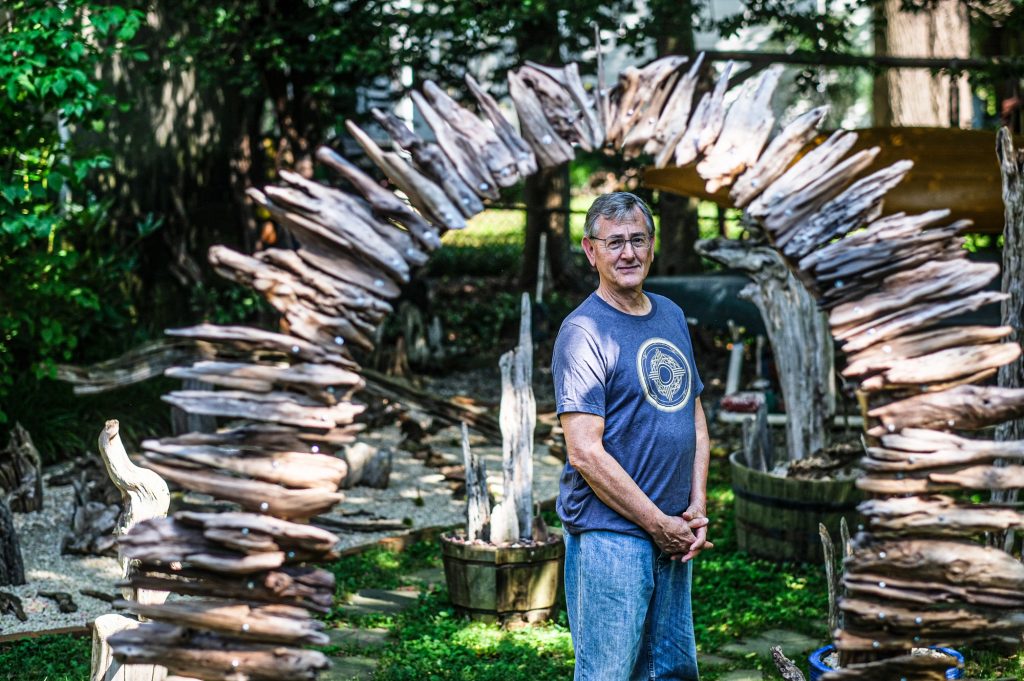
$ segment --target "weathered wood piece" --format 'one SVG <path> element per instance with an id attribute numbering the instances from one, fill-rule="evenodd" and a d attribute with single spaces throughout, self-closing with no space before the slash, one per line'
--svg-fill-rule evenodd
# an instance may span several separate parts
<path id="1" fill-rule="evenodd" d="M 1024 487 L 1024 466 L 971 466 L 965 467 L 951 466 L 939 471 L 921 470 L 888 474 L 874 471 L 870 475 L 857 479 L 857 488 L 873 494 L 924 494 L 942 491 L 961 490 L 1005 490 Z"/>
<path id="2" fill-rule="evenodd" d="M 690 164 L 715 143 L 722 129 L 725 115 L 724 98 L 728 85 L 728 81 L 733 69 L 733 63 L 729 62 L 725 66 L 712 91 L 704 94 L 697 105 L 684 133 L 673 150 L 674 165 L 681 166 Z"/>
<path id="3" fill-rule="evenodd" d="M 427 251 L 432 251 L 441 246 L 438 230 L 430 225 L 427 220 L 399 198 L 392 192 L 382 187 L 356 166 L 328 147 L 320 147 L 317 151 L 317 158 L 340 174 L 356 188 L 370 204 L 374 213 L 381 217 L 393 220 L 404 226 Z"/>
<path id="4" fill-rule="evenodd" d="M 579 107 L 569 91 L 563 71 L 550 67 L 543 67 L 532 62 L 528 62 L 518 70 L 517 75 L 536 97 L 545 118 L 557 135 L 568 144 L 575 144 L 585 151 L 592 150 L 591 140 L 592 136 L 583 111 Z"/>
<path id="5" fill-rule="evenodd" d="M 468 186 L 481 197 L 496 200 L 500 196 L 499 187 L 485 160 L 479 156 L 473 146 L 472 141 L 456 130 L 423 94 L 414 90 L 411 94 L 412 99 L 424 120 L 433 132 L 438 145 Z"/>
<path id="6" fill-rule="evenodd" d="M 879 420 L 881 425 L 871 428 L 867 433 L 875 437 L 907 428 L 927 428 L 936 429 L 953 428 L 964 430 L 980 428 L 1012 418 L 1018 418 L 1024 415 L 1024 390 L 990 387 L 962 386 L 943 392 L 916 396 L 871 409 L 868 415 Z"/>
<path id="7" fill-rule="evenodd" d="M 533 503 L 532 496 L 534 430 L 536 425 L 536 406 L 532 388 L 533 344 L 531 330 L 531 308 L 529 294 L 523 293 L 521 297 L 521 310 L 519 340 L 515 349 L 502 355 L 499 361 L 502 380 L 502 392 L 500 408 L 500 421 L 503 443 L 504 503 L 511 503 L 515 508 L 520 539 L 529 540 L 532 536 Z"/>
<path id="8" fill-rule="evenodd" d="M 412 266 L 424 265 L 429 257 L 420 247 L 413 235 L 386 218 L 379 217 L 373 211 L 373 206 L 363 198 L 308 179 L 298 173 L 282 169 L 278 174 L 281 179 L 304 190 L 312 197 L 312 201 L 302 199 L 295 206 L 320 213 L 326 224 L 343 233 L 348 233 L 356 241 L 371 244 L 382 238 L 387 247 L 383 251 L 389 254 L 392 250 Z M 374 258 L 367 253 L 368 260 Z"/>
<path id="9" fill-rule="evenodd" d="M 441 187 L 464 216 L 468 218 L 484 210 L 484 205 L 478 196 L 460 175 L 452 162 L 437 144 L 425 142 L 392 112 L 385 112 L 375 108 L 371 111 L 377 121 L 399 147 L 410 153 L 418 169 Z"/>
<path id="10" fill-rule="evenodd" d="M 580 76 L 578 64 L 574 62 L 569 63 L 561 69 L 542 65 L 526 60 L 525 65 L 543 72 L 558 83 L 568 94 L 580 113 L 579 121 L 575 127 L 581 137 L 580 146 L 586 150 L 600 149 L 603 145 L 605 140 L 605 127 L 600 121 L 597 107 L 591 97 L 587 95 Z"/>
<path id="11" fill-rule="evenodd" d="M 926 301 L 853 327 L 836 334 L 836 338 L 847 341 L 843 344 L 844 351 L 855 352 L 918 329 L 925 328 L 943 320 L 1005 299 L 1006 294 L 988 291 L 982 291 L 962 298 L 938 302 Z"/>
<path id="12" fill-rule="evenodd" d="M 173 518 L 154 519 L 140 523 L 128 534 L 118 540 L 125 554 L 142 562 L 144 569 L 149 569 L 154 565 L 169 565 L 175 562 L 187 563 L 187 567 L 221 573 L 250 574 L 279 568 L 286 563 L 312 559 L 330 559 L 337 556 L 329 552 L 323 553 L 321 548 L 329 543 L 332 547 L 337 541 L 327 539 L 332 534 L 318 528 L 295 523 L 275 524 L 275 519 L 251 514 L 227 514 L 225 519 L 217 521 L 204 517 L 217 515 L 180 512 Z"/>
<path id="13" fill-rule="evenodd" d="M 688 58 L 681 56 L 668 56 L 657 59 L 641 68 L 627 67 L 621 72 L 619 81 L 611 96 L 616 101 L 613 112 L 608 121 L 606 136 L 608 143 L 613 147 L 620 147 L 624 145 L 627 135 L 642 119 L 652 99 L 659 98 L 661 105 L 670 91 L 669 87 L 675 82 L 666 84 L 680 68 L 688 62 Z M 634 140 L 641 148 L 646 141 L 646 138 Z M 660 105 L 658 110 L 649 112 L 657 117 L 661 111 Z M 658 97 L 658 91 L 663 89 L 669 91 Z"/>
<path id="14" fill-rule="evenodd" d="M 467 541 L 490 541 L 490 507 L 485 460 L 470 449 L 468 428 L 464 422 L 461 426 L 463 458 L 466 478 L 466 512 L 467 518 L 466 527 Z"/>
<path id="15" fill-rule="evenodd" d="M 870 321 L 919 301 L 961 296 L 972 293 L 983 288 L 999 274 L 999 267 L 993 263 L 979 263 L 952 261 L 926 262 L 919 267 L 887 276 L 878 291 L 859 300 L 838 305 L 832 309 L 829 315 L 829 322 L 835 333 L 854 325 Z"/>
<path id="16" fill-rule="evenodd" d="M 334 574 L 322 569 L 298 566 L 287 566 L 247 575 L 246 580 L 230 573 L 225 574 L 187 568 L 174 570 L 171 566 L 158 566 L 149 564 L 143 572 L 137 573 L 130 578 L 130 585 L 135 588 L 159 589 L 182 594 L 209 597 L 232 598 L 236 600 L 286 604 L 328 614 L 332 606 L 335 583 Z"/>
<path id="17" fill-rule="evenodd" d="M 461 213 L 445 193 L 443 189 L 413 168 L 401 157 L 393 152 L 385 152 L 379 148 L 373 140 L 352 121 L 348 120 L 345 125 L 350 133 L 379 168 L 409 199 L 410 203 L 431 220 L 448 229 L 463 229 L 466 225 L 465 220 Z"/>
<path id="18" fill-rule="evenodd" d="M 941 235 L 938 240 L 946 239 L 950 234 L 936 230 L 922 231 L 950 215 L 948 210 L 934 210 L 922 214 L 909 216 L 904 213 L 898 213 L 877 219 L 861 231 L 829 244 L 799 260 L 799 267 L 804 270 L 826 271 L 836 269 L 850 261 L 861 259 L 862 255 L 875 252 L 872 247 L 889 245 L 891 254 L 905 248 L 909 237 L 935 237 L 937 233 Z M 915 246 L 923 242 L 910 240 L 909 243 Z"/>
<path id="19" fill-rule="evenodd" d="M 298 187 L 269 185 L 264 188 L 265 193 L 277 205 L 287 210 L 297 212 L 311 221 L 316 222 L 329 232 L 331 239 L 360 258 L 376 265 L 398 281 L 407 282 L 409 278 L 409 264 L 417 265 L 426 262 L 426 255 L 413 246 L 411 238 L 389 223 L 384 223 L 374 216 L 368 203 L 356 196 L 318 185 L 297 174 L 282 170 L 280 174 L 281 178 Z"/>
<path id="20" fill-rule="evenodd" d="M 801 189 L 779 199 L 768 209 L 763 221 L 764 227 L 772 236 L 777 248 L 784 249 L 789 241 L 801 231 L 806 221 L 827 203 L 873 162 L 880 150 L 878 146 L 855 153 L 832 167 L 818 166 L 807 172 L 812 179 Z"/>
<path id="21" fill-rule="evenodd" d="M 12 593 L 0 591 L 0 615 L 11 614 L 15 616 L 19 621 L 23 622 L 27 621 L 28 617 L 24 611 L 21 599 Z"/>
<path id="22" fill-rule="evenodd" d="M 840 625 L 838 605 L 839 594 L 841 587 L 841 581 L 836 572 L 835 549 L 831 536 L 825 524 L 819 523 L 819 534 L 822 544 L 828 600 L 828 632 L 835 631 Z"/>
<path id="23" fill-rule="evenodd" d="M 135 465 L 129 458 L 119 435 L 119 420 L 113 419 L 107 421 L 98 438 L 98 448 L 109 476 L 121 493 L 123 509 L 115 531 L 115 536 L 120 537 L 128 533 L 137 523 L 166 516 L 170 501 L 170 494 L 166 483 L 157 473 Z M 154 603 L 162 603 L 167 594 L 163 592 L 137 593 L 125 590 L 124 598 Z M 122 577 L 128 577 L 134 569 L 129 557 L 119 550 L 118 557 L 121 568 Z"/>
<path id="24" fill-rule="evenodd" d="M 343 488 L 349 489 L 357 485 L 379 489 L 386 489 L 389 484 L 393 461 L 394 451 L 387 447 L 378 447 L 362 442 L 357 442 L 344 448 L 339 452 L 339 456 L 348 466 L 349 473 L 344 481 Z"/>
<path id="25" fill-rule="evenodd" d="M 461 106 L 430 79 L 423 83 L 423 91 L 435 110 L 451 127 L 455 132 L 463 136 L 483 161 L 490 175 L 499 187 L 508 187 L 513 185 L 520 179 L 512 152 L 499 137 L 496 132 L 475 115 Z"/>
<path id="26" fill-rule="evenodd" d="M 4 497 L 12 512 L 28 513 L 41 510 L 43 506 L 43 489 L 40 456 L 27 430 L 17 422 L 12 429 L 6 447 L 0 451 L 0 496 Z"/>
<path id="27" fill-rule="evenodd" d="M 770 649 L 772 657 L 777 669 L 784 680 L 785 681 L 806 681 L 805 677 L 795 663 L 784 655 L 780 646 L 772 646 Z"/>
<path id="28" fill-rule="evenodd" d="M 218 599 L 178 601 L 154 607 L 123 600 L 114 603 L 114 607 L 151 619 L 156 619 L 164 623 L 213 632 L 236 637 L 242 641 L 252 641 L 293 645 L 326 645 L 329 641 L 322 622 L 310 618 L 307 610 L 295 606 L 276 604 L 250 604 Z"/>
<path id="29" fill-rule="evenodd" d="M 821 681 L 874 681 L 882 679 L 904 679 L 908 681 L 944 681 L 946 669 L 956 665 L 956 661 L 949 656 L 913 655 L 907 654 L 870 662 L 858 663 L 846 665 L 838 670 L 829 672 L 821 676 Z M 872 649 L 871 641 L 866 641 L 867 649 Z M 841 635 L 836 644 L 841 643 L 845 638 Z"/>
<path id="30" fill-rule="evenodd" d="M 173 445 L 190 446 L 203 445 L 248 448 L 257 450 L 280 451 L 316 452 L 352 442 L 356 434 L 366 427 L 362 424 L 354 424 L 325 431 L 305 431 L 297 428 L 267 423 L 247 423 L 247 424 L 217 431 L 212 433 L 189 433 L 158 440 L 161 445 Z"/>
<path id="31" fill-rule="evenodd" d="M 752 246 L 736 240 L 717 239 L 698 242 L 697 249 L 701 254 L 747 273 L 754 281 L 742 290 L 741 296 L 753 302 L 761 312 L 773 351 L 787 408 L 787 442 L 790 460 L 798 460 L 815 454 L 827 446 L 835 407 L 832 342 L 825 318 L 808 292 L 795 278 L 778 252 L 766 246 Z"/>
<path id="32" fill-rule="evenodd" d="M 57 604 L 58 608 L 61 613 L 70 613 L 77 612 L 78 608 L 71 595 L 67 592 L 47 591 L 40 591 L 36 593 L 38 597 L 45 598 L 53 601 Z"/>
<path id="33" fill-rule="evenodd" d="M 799 116 L 787 125 L 770 143 L 754 164 L 750 167 L 737 179 L 730 192 L 730 197 L 737 208 L 744 208 L 783 175 L 796 157 L 814 137 L 828 111 L 828 107 L 822 106 L 810 110 Z"/>
<path id="34" fill-rule="evenodd" d="M 854 182 L 851 186 L 834 198 L 828 201 L 802 225 L 786 243 L 783 252 L 792 259 L 798 260 L 818 247 L 861 227 L 867 222 L 877 218 L 881 212 L 883 198 L 890 189 L 900 182 L 913 165 L 911 161 L 901 161 Z"/>
<path id="35" fill-rule="evenodd" d="M 231 346 L 247 353 L 270 350 L 291 358 L 307 362 L 331 364 L 350 369 L 357 369 L 357 364 L 337 353 L 337 348 L 324 348 L 297 337 L 244 326 L 227 326 L 208 324 L 201 324 L 196 326 L 166 330 L 165 334 L 173 337 L 190 339 Z"/>
<path id="36" fill-rule="evenodd" d="M 1014 343 L 999 343 L 1001 344 L 979 345 L 953 348 L 911 359 L 905 359 L 897 363 L 894 367 L 862 381 L 860 385 L 862 390 L 873 391 L 904 386 L 919 386 L 923 384 L 946 382 L 1002 366 L 1017 359 L 1021 353 L 1020 347 Z"/>
<path id="37" fill-rule="evenodd" d="M 239 504 L 244 510 L 264 513 L 283 519 L 304 520 L 329 510 L 342 499 L 343 495 L 320 489 L 287 488 L 276 484 L 240 478 L 231 475 L 159 464 L 150 459 L 147 465 L 162 476 L 186 488 Z"/>
<path id="38" fill-rule="evenodd" d="M 695 166 L 697 171 L 706 181 L 706 190 L 710 193 L 716 192 L 720 187 L 731 185 L 734 179 L 757 161 L 767 141 L 775 122 L 771 106 L 771 101 L 782 73 L 782 65 L 775 65 L 764 71 L 758 78 L 750 79 L 744 83 L 725 116 L 721 132 L 713 146 L 706 151 L 705 158 Z"/>
<path id="39" fill-rule="evenodd" d="M 119 387 L 133 384 L 161 374 L 167 366 L 192 360 L 197 351 L 192 343 L 165 339 L 158 339 L 139 346 L 116 358 L 81 367 L 72 365 L 56 365 L 57 379 L 72 384 L 75 395 L 82 395 L 100 393 Z"/>
<path id="40" fill-rule="evenodd" d="M 983 631 L 993 635 L 1007 634 L 1011 635 L 1024 629 L 1024 613 L 1015 613 L 975 606 L 965 606 L 946 609 L 908 608 L 870 599 L 851 598 L 843 600 L 842 607 L 850 623 L 850 630 L 871 630 L 879 619 L 884 619 L 886 632 L 892 635 L 912 639 L 916 636 L 929 641 L 941 641 L 962 640 Z"/>
<path id="41" fill-rule="evenodd" d="M 13 515 L 5 499 L 0 496 L 0 586 L 15 586 L 25 584 L 24 564 L 21 554 L 19 538 L 14 526 Z M 2 598 L 0 596 L 0 613 L 6 612 Z"/>
<path id="42" fill-rule="evenodd" d="M 512 152 L 519 174 L 524 177 L 531 175 L 537 171 L 537 161 L 534 153 L 527 142 L 519 134 L 509 121 L 505 118 L 493 97 L 471 76 L 468 72 L 465 77 L 467 85 L 477 101 L 480 109 L 483 114 L 491 124 L 495 132 L 508 149 Z M 603 140 L 603 128 L 601 130 Z"/>
<path id="43" fill-rule="evenodd" d="M 288 324 L 290 333 L 320 345 L 339 346 L 349 341 L 371 351 L 374 345 L 369 334 L 373 334 L 373 326 L 348 310 L 339 300 L 333 306 L 329 300 L 320 304 L 318 292 L 308 287 L 292 275 L 255 258 L 249 257 L 222 246 L 212 246 L 208 253 L 210 261 L 216 271 L 226 278 L 259 291 L 272 306 L 282 314 Z"/>
<path id="44" fill-rule="evenodd" d="M 655 156 L 655 167 L 664 168 L 673 157 L 676 146 L 686 132 L 701 71 L 704 61 L 704 53 L 700 53 L 691 65 L 689 70 L 677 80 L 658 117 L 653 133 L 644 146 L 644 152 Z"/>
<path id="45" fill-rule="evenodd" d="M 524 77 L 511 69 L 507 74 L 510 96 L 515 106 L 522 135 L 533 151 L 540 168 L 551 168 L 567 162 L 575 157 L 571 144 L 560 136 L 546 116 L 538 96 Z"/>
<path id="46" fill-rule="evenodd" d="M 320 293 L 320 299 L 323 303 L 353 312 L 371 324 L 377 324 L 388 314 L 393 311 L 392 305 L 384 299 L 388 295 L 371 283 L 372 290 L 363 286 L 357 281 L 353 284 L 351 275 L 348 280 L 340 278 L 336 268 L 331 272 L 325 272 L 309 264 L 298 251 L 273 248 L 256 252 L 253 257 L 295 275 L 304 285 Z"/>
<path id="47" fill-rule="evenodd" d="M 227 471 L 246 477 L 294 488 L 337 490 L 346 476 L 347 468 L 345 461 L 331 455 L 297 452 L 267 452 L 252 448 L 232 448 L 203 445 L 184 446 L 178 445 L 167 445 L 155 440 L 147 440 L 142 443 L 147 461 L 175 467 Z"/>
<path id="48" fill-rule="evenodd" d="M 904 336 L 867 349 L 848 357 L 848 362 L 842 373 L 846 377 L 856 377 L 889 369 L 905 359 L 919 357 L 956 346 L 962 347 L 999 341 L 1010 334 L 1012 327 L 965 326 L 959 327 L 937 329 Z"/>
<path id="49" fill-rule="evenodd" d="M 329 429 L 337 425 L 351 424 L 355 416 L 365 411 L 365 406 L 346 402 L 326 405 L 299 393 L 280 391 L 257 393 L 224 390 L 220 391 L 175 391 L 162 396 L 163 400 L 180 408 L 187 412 L 216 416 L 252 419 L 310 428 Z"/>
<path id="50" fill-rule="evenodd" d="M 170 367 L 164 372 L 167 376 L 184 379 L 191 378 L 220 387 L 257 392 L 269 392 L 277 388 L 299 391 L 328 403 L 332 400 L 343 400 L 365 386 L 365 381 L 358 373 L 334 366 L 309 363 L 287 364 L 256 364 L 240 362 L 210 361 L 199 361 L 188 367 Z"/>
<path id="51" fill-rule="evenodd" d="M 749 468 L 763 472 L 769 469 L 774 458 L 773 449 L 767 416 L 767 406 L 762 394 L 758 396 L 756 412 L 742 422 L 742 431 L 743 451 L 746 464 Z"/>
<path id="52" fill-rule="evenodd" d="M 137 629 L 124 631 L 112 637 L 111 642 L 116 658 L 126 663 L 160 664 L 166 666 L 171 673 L 215 681 L 278 681 L 286 679 L 315 681 L 319 672 L 330 666 L 326 656 L 317 650 L 299 649 L 244 641 L 237 638 L 196 632 L 188 628 L 155 622 L 141 624 Z"/>
<path id="53" fill-rule="evenodd" d="M 653 136 L 662 113 L 677 84 L 680 80 L 680 69 L 688 63 L 689 59 L 685 57 L 665 57 L 669 62 L 648 77 L 645 68 L 641 73 L 641 84 L 637 91 L 637 96 L 640 112 L 634 116 L 632 125 L 627 124 L 627 129 L 621 143 L 624 160 L 631 160 L 639 155 Z"/>
<path id="54" fill-rule="evenodd" d="M 877 537 L 905 536 L 957 538 L 988 532 L 1024 529 L 1024 512 L 1014 507 L 997 504 L 977 504 L 959 501 L 947 496 L 937 495 L 925 497 L 901 497 L 882 499 L 873 499 L 862 503 L 857 510 L 867 519 L 869 528 Z"/>
<path id="55" fill-rule="evenodd" d="M 753 217 L 762 219 L 768 215 L 771 210 L 788 196 L 804 189 L 837 164 L 853 146 L 857 138 L 856 132 L 836 131 L 830 137 L 789 166 L 781 176 L 764 189 L 760 196 L 749 204 L 746 212 Z"/>
<path id="56" fill-rule="evenodd" d="M 122 511 L 114 531 L 116 537 L 122 538 L 140 523 L 165 517 L 169 506 L 170 496 L 167 485 L 159 475 L 150 470 L 136 466 L 129 458 L 119 435 L 119 421 L 108 420 L 98 438 L 98 448 L 108 474 L 121 493 Z M 114 660 L 109 640 L 111 636 L 132 626 L 132 622 L 119 615 L 109 614 L 98 617 L 93 633 L 91 661 L 91 676 L 95 679 L 121 679 L 138 681 L 162 679 L 167 673 L 163 668 L 151 665 L 123 666 Z M 160 590 L 139 590 L 129 587 L 122 587 L 122 597 L 146 604 L 161 605 L 166 599 L 169 592 Z M 139 567 L 119 546 L 118 555 L 122 579 L 130 577 Z"/>

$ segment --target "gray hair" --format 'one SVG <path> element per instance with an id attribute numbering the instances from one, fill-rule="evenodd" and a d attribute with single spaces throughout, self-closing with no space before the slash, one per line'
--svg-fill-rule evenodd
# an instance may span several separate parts
<path id="1" fill-rule="evenodd" d="M 614 222 L 622 222 L 632 219 L 637 209 L 641 212 L 646 223 L 649 236 L 653 237 L 655 230 L 653 218 L 650 209 L 644 201 L 634 194 L 627 192 L 614 192 L 599 196 L 594 202 L 588 211 L 586 216 L 584 233 L 586 237 L 594 237 L 597 232 L 597 220 L 602 217 Z"/>

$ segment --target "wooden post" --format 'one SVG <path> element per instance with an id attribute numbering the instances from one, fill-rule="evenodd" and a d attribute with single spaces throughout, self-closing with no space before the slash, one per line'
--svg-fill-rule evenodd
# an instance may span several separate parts
<path id="1" fill-rule="evenodd" d="M 461 425 L 463 455 L 466 479 L 467 537 L 469 541 L 481 540 L 486 542 L 490 540 L 490 513 L 485 462 L 483 458 L 471 450 L 469 443 L 469 435 L 467 426 L 464 421 Z"/>
<path id="2" fill-rule="evenodd" d="M 125 535 L 137 523 L 151 518 L 166 516 L 170 498 L 167 486 L 163 479 L 153 471 L 138 467 L 129 459 L 119 435 L 119 421 L 108 420 L 98 439 L 99 450 L 111 479 L 121 492 L 124 507 L 115 532 L 117 536 Z M 91 681 L 160 681 L 167 676 L 167 669 L 156 665 L 123 665 L 113 659 L 112 651 L 107 641 L 113 634 L 138 627 L 138 620 L 112 613 L 95 618 L 91 664 Z M 166 591 L 136 590 L 126 587 L 121 591 L 125 598 L 147 604 L 162 604 L 168 595 Z M 131 562 L 119 548 L 119 560 L 123 578 L 127 579 L 133 570 Z"/>
<path id="3" fill-rule="evenodd" d="M 1010 296 L 1001 303 L 1001 324 L 1013 328 L 1009 341 L 1021 342 L 1021 330 L 1024 323 L 1024 254 L 1021 250 L 1024 246 L 1024 179 L 1022 173 L 1024 154 L 1014 147 L 1012 136 L 1007 128 L 1003 126 L 997 134 L 996 152 L 999 159 L 1005 215 L 1001 290 Z M 1015 361 L 1001 366 L 998 371 L 998 386 L 1008 388 L 1024 388 L 1024 357 L 1018 357 Z M 996 425 L 996 441 L 1024 440 L 1024 419 L 1013 419 Z M 1017 501 L 1018 490 L 992 491 L 992 501 L 997 502 Z M 997 543 L 1003 543 L 1009 552 L 1016 532 L 1009 530 L 1004 533 L 996 533 Z"/>
<path id="4" fill-rule="evenodd" d="M 17 423 L 11 431 L 9 443 L 0 453 L 0 492 L 6 493 L 8 503 L 12 512 L 33 512 L 43 509 L 43 489 L 40 456 L 27 430 Z"/>
<path id="5" fill-rule="evenodd" d="M 534 430 L 536 423 L 536 406 L 532 388 L 532 357 L 531 308 L 528 294 L 522 293 L 519 342 L 515 349 L 501 356 L 499 364 L 501 371 L 503 388 L 500 406 L 500 423 L 503 439 L 504 503 L 512 502 L 518 522 L 518 537 L 528 541 L 532 536 L 532 486 Z"/>

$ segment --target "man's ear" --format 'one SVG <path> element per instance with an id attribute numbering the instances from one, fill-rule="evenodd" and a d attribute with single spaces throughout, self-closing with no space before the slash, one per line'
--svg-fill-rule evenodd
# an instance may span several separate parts
<path id="1" fill-rule="evenodd" d="M 592 242 L 587 237 L 582 237 L 581 244 L 585 254 L 592 268 L 596 266 L 596 257 L 595 248 Z"/>

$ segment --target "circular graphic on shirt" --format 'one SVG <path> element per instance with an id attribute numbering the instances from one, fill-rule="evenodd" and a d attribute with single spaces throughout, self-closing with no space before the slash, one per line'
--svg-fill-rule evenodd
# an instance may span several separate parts
<path id="1" fill-rule="evenodd" d="M 674 412 L 684 407 L 689 400 L 692 388 L 692 373 L 689 362 L 682 352 L 670 341 L 660 338 L 651 338 L 641 345 L 637 354 L 637 365 L 638 377 L 648 402 L 661 411 Z"/>

